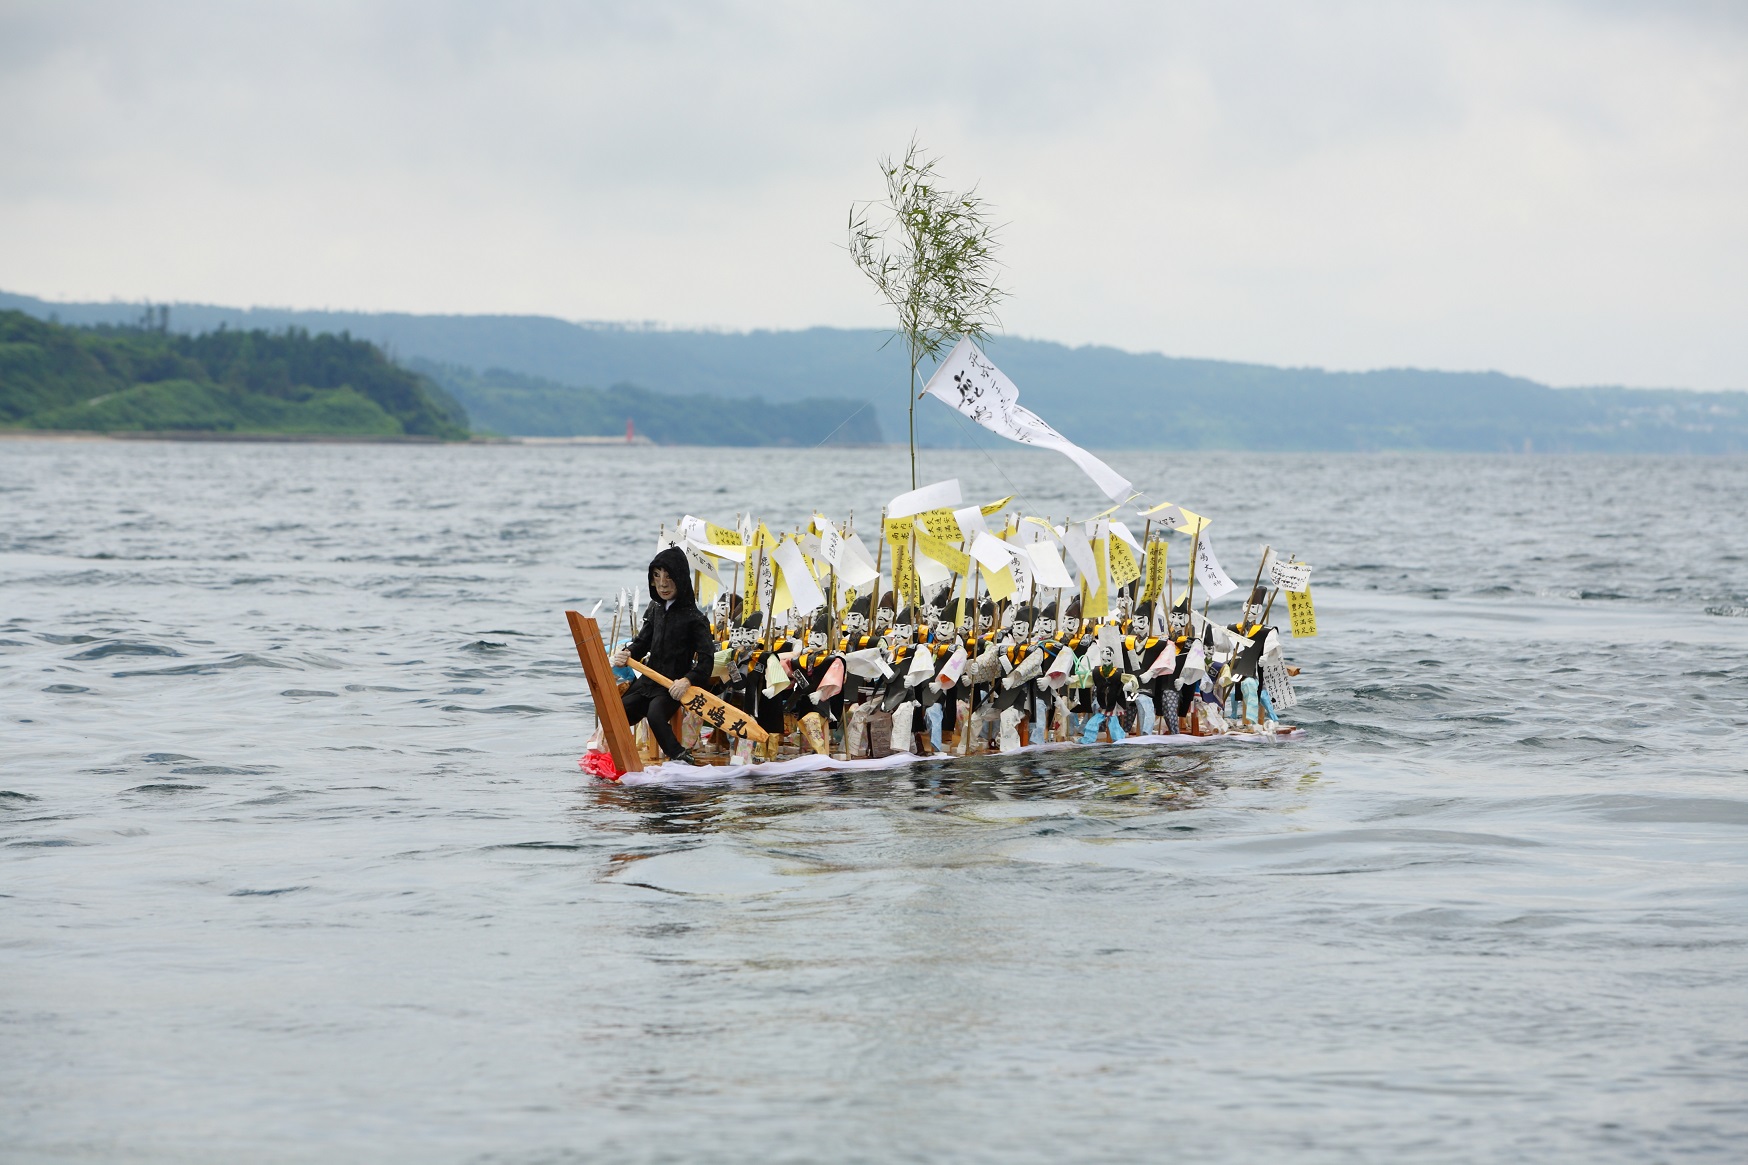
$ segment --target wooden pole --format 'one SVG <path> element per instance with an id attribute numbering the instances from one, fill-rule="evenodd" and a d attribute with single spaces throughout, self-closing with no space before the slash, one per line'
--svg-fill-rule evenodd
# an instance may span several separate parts
<path id="1" fill-rule="evenodd" d="M 1271 592 L 1267 604 L 1259 622 L 1265 624 L 1269 614 L 1272 610 L 1272 605 L 1279 593 L 1281 587 L 1277 586 Z M 1289 559 L 1289 563 L 1297 561 L 1296 554 Z"/>
<path id="2" fill-rule="evenodd" d="M 732 598 L 740 594 L 740 574 L 742 563 L 736 561 L 732 575 L 732 586 L 729 592 L 729 599 L 725 606 L 724 618 L 728 624 L 727 630 L 731 630 L 734 622 L 732 608 Z M 742 515 L 737 511 L 735 530 L 739 530 Z M 742 558 L 744 562 L 744 545 L 743 547 Z"/>
<path id="3" fill-rule="evenodd" d="M 1192 536 L 1192 545 L 1186 589 L 1186 610 L 1193 609 L 1193 594 L 1197 556 L 1199 548 L 1199 533 L 1202 526 L 1198 525 Z"/>
<path id="4" fill-rule="evenodd" d="M 882 578 L 884 546 L 886 542 L 886 508 L 882 506 L 880 526 L 878 534 L 876 567 L 877 575 L 874 585 L 874 596 L 870 604 L 870 613 L 877 613 L 880 596 L 883 589 Z M 895 573 L 894 590 L 895 605 L 894 614 L 900 601 L 898 594 L 897 580 Z M 872 629 L 873 617 L 870 621 Z"/>
<path id="5" fill-rule="evenodd" d="M 745 712 L 730 705 L 696 685 L 692 685 L 681 705 L 683 709 L 689 709 L 698 714 L 704 722 L 731 734 L 760 742 L 767 738 L 768 733 Z M 676 682 L 634 659 L 628 664 L 631 668 L 666 689 Z"/>
<path id="6" fill-rule="evenodd" d="M 971 572 L 968 578 L 968 594 L 967 603 L 972 615 L 972 624 L 967 648 L 968 658 L 967 669 L 977 660 L 977 636 L 978 626 L 977 581 L 980 574 L 980 564 L 973 558 L 971 565 Z M 961 755 L 969 755 L 972 718 L 976 709 L 976 683 L 969 684 L 967 714 L 960 730 Z"/>
<path id="7" fill-rule="evenodd" d="M 641 772 L 643 768 L 607 655 L 603 648 L 598 623 L 574 611 L 567 610 L 566 615 L 591 694 L 598 722 L 614 764 L 622 773 Z"/>
<path id="8" fill-rule="evenodd" d="M 1239 623 L 1241 635 L 1243 626 L 1247 624 L 1252 598 L 1260 581 L 1260 576 L 1269 556 L 1271 547 L 1265 544 L 1263 554 L 1251 588 L 1247 593 Z"/>

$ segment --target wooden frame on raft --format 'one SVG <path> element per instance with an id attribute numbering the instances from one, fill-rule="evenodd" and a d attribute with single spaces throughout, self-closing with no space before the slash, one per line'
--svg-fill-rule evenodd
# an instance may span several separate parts
<path id="1" fill-rule="evenodd" d="M 603 643 L 596 620 L 567 609 L 566 615 L 591 694 L 602 735 L 615 765 L 621 772 L 641 772 L 643 767 Z"/>

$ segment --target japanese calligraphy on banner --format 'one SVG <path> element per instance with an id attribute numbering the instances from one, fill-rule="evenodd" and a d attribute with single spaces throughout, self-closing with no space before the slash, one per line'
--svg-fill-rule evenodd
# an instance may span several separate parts
<path id="1" fill-rule="evenodd" d="M 1033 567 L 1031 557 L 1021 549 L 1017 548 L 1007 568 L 1012 575 L 1017 593 L 1022 599 L 1030 599 L 1033 593 L 1034 585 Z"/>
<path id="2" fill-rule="evenodd" d="M 1311 593 L 1307 584 L 1303 591 L 1287 591 L 1288 609 L 1292 634 L 1296 637 L 1313 637 L 1317 635 L 1317 626 Z"/>
<path id="3" fill-rule="evenodd" d="M 1276 560 L 1269 566 L 1269 575 L 1275 585 L 1288 593 L 1298 593 L 1306 591 L 1311 570 L 1311 564 L 1299 562 L 1285 562 Z"/>
<path id="4" fill-rule="evenodd" d="M 1144 570 L 1145 580 L 1144 589 L 1141 597 L 1144 602 L 1155 602 L 1164 591 L 1167 568 L 1167 554 L 1168 544 L 1162 539 L 1156 539 L 1149 544 L 1146 554 Z"/>
<path id="5" fill-rule="evenodd" d="M 706 523 L 706 529 L 709 543 L 713 545 L 737 548 L 743 547 L 744 541 L 739 530 L 718 526 L 711 523 Z"/>
<path id="6" fill-rule="evenodd" d="M 893 577 L 895 590 L 913 607 L 920 606 L 921 600 L 920 580 L 912 561 L 911 551 L 907 541 L 896 541 L 892 543 L 893 559 Z"/>
<path id="7" fill-rule="evenodd" d="M 1132 550 L 1128 543 L 1119 537 L 1113 537 L 1109 542 L 1111 570 L 1110 582 L 1113 588 L 1120 588 L 1141 577 L 1141 571 L 1135 560 Z"/>
<path id="8" fill-rule="evenodd" d="M 884 538 L 890 543 L 907 543 L 915 529 L 914 519 L 908 517 L 904 518 L 887 518 L 884 522 Z"/>
<path id="9" fill-rule="evenodd" d="M 960 527 L 952 509 L 944 508 L 927 511 L 915 517 L 932 536 L 950 541 L 963 541 L 965 536 Z"/>
<path id="10" fill-rule="evenodd" d="M 1194 567 L 1196 581 L 1202 583 L 1211 599 L 1217 599 L 1237 589 L 1237 585 L 1226 574 L 1221 567 L 1215 554 L 1210 538 L 1204 533 L 1197 544 Z"/>
<path id="11" fill-rule="evenodd" d="M 1275 711 L 1281 713 L 1289 710 L 1297 705 L 1299 701 L 1290 681 L 1284 660 L 1277 656 L 1265 656 L 1261 664 L 1261 676 L 1264 688 L 1268 692 Z"/>
<path id="12" fill-rule="evenodd" d="M 822 560 L 830 567 L 835 569 L 841 566 L 844 547 L 844 541 L 840 533 L 828 524 L 819 535 L 820 551 L 817 557 Z"/>
<path id="13" fill-rule="evenodd" d="M 969 562 L 966 554 L 942 539 L 918 531 L 917 538 L 917 548 L 920 553 L 940 563 L 952 572 L 963 576 L 969 574 Z"/>
<path id="14" fill-rule="evenodd" d="M 1162 503 L 1147 510 L 1140 511 L 1142 516 L 1150 518 L 1156 526 L 1160 526 L 1189 535 L 1194 535 L 1209 524 L 1209 520 L 1172 503 Z"/>
<path id="15" fill-rule="evenodd" d="M 963 338 L 934 371 L 923 391 L 991 431 L 1016 442 L 1057 451 L 1070 458 L 1108 496 L 1119 501 L 1131 496 L 1131 483 L 1098 458 L 1068 440 L 1030 410 L 1018 404 L 1019 390 L 969 338 Z"/>
<path id="16" fill-rule="evenodd" d="M 743 609 L 747 612 L 766 609 L 771 599 L 774 581 L 772 564 L 766 551 L 750 553 L 748 568 L 744 576 L 742 597 Z"/>

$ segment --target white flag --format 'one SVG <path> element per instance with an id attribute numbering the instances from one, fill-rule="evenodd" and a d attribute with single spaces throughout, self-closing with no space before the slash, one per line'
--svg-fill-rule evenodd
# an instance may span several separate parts
<path id="1" fill-rule="evenodd" d="M 1005 544 L 986 531 L 978 534 L 970 547 L 970 554 L 988 571 L 993 572 L 1009 565 L 1012 560 L 1012 550 Z"/>
<path id="2" fill-rule="evenodd" d="M 820 552 L 814 557 L 824 560 L 833 569 L 841 568 L 844 549 L 844 541 L 840 533 L 828 523 L 819 537 Z"/>
<path id="3" fill-rule="evenodd" d="M 1010 547 L 1013 552 L 1009 565 L 1016 587 L 1016 601 L 1026 601 L 1032 597 L 1034 581 L 1031 557 L 1020 548 Z"/>
<path id="4" fill-rule="evenodd" d="M 932 510 L 959 506 L 962 500 L 958 479 L 947 480 L 896 496 L 889 504 L 886 515 L 888 519 L 909 517 Z"/>
<path id="5" fill-rule="evenodd" d="M 690 541 L 681 544 L 681 548 L 686 555 L 693 570 L 709 576 L 720 585 L 720 577 L 717 572 L 715 561 L 708 555 L 704 553 L 702 548 Z"/>
<path id="6" fill-rule="evenodd" d="M 1124 523 L 1112 520 L 1109 524 L 1110 532 L 1125 541 L 1138 553 L 1145 554 L 1144 550 Z"/>
<path id="7" fill-rule="evenodd" d="M 1069 523 L 1064 529 L 1061 536 L 1064 546 L 1080 571 L 1083 579 L 1087 580 L 1089 592 L 1097 589 L 1098 577 L 1095 560 L 1082 523 Z"/>
<path id="8" fill-rule="evenodd" d="M 1217 559 L 1209 535 L 1204 531 L 1200 536 L 1196 550 L 1195 581 L 1203 585 L 1212 600 L 1238 589 L 1237 585 L 1223 571 Z"/>
<path id="9" fill-rule="evenodd" d="M 800 548 L 793 539 L 785 539 L 772 554 L 772 559 L 781 571 L 793 599 L 795 609 L 804 614 L 815 610 L 824 605 L 825 599 L 803 560 Z"/>
<path id="10" fill-rule="evenodd" d="M 1302 593 L 1307 590 L 1311 567 L 1309 563 L 1295 562 L 1284 562 L 1277 560 L 1269 564 L 1268 572 L 1272 581 L 1283 590 L 1295 593 Z"/>
<path id="11" fill-rule="evenodd" d="M 1012 381 L 997 369 L 969 338 L 963 338 L 935 370 L 924 391 L 993 432 L 1017 442 L 1060 452 L 1075 462 L 1107 496 L 1122 501 L 1132 493 L 1131 483 L 1095 456 L 1065 438 L 1035 414 L 1018 403 L 1019 391 Z"/>
<path id="12" fill-rule="evenodd" d="M 974 505 L 954 510 L 954 518 L 966 540 L 972 540 L 981 535 L 988 535 L 989 528 L 982 515 L 980 507 Z"/>
<path id="13" fill-rule="evenodd" d="M 1151 508 L 1137 512 L 1142 516 L 1151 519 L 1156 526 L 1190 535 L 1209 525 L 1209 519 L 1171 503 L 1161 503 Z"/>
<path id="14" fill-rule="evenodd" d="M 842 558 L 838 566 L 838 577 L 847 585 L 859 589 L 881 577 L 874 561 L 857 535 L 853 534 L 844 539 Z"/>
<path id="15" fill-rule="evenodd" d="M 1040 588 L 1073 588 L 1075 584 L 1058 555 L 1053 544 L 1047 541 L 1038 541 L 1025 546 L 1024 550 L 1032 563 L 1037 584 Z"/>

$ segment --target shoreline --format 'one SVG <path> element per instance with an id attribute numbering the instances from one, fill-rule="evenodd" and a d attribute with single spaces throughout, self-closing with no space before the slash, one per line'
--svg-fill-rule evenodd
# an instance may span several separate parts
<path id="1" fill-rule="evenodd" d="M 586 445 L 651 446 L 655 444 L 647 438 L 639 438 L 629 443 L 622 437 L 561 437 L 473 436 L 465 440 L 446 440 L 432 436 L 400 434 L 335 434 L 257 433 L 200 430 L 166 431 L 128 430 L 108 431 L 0 429 L 0 439 L 42 439 L 64 441 L 152 441 L 185 442 L 380 444 L 453 445 Z"/>
<path id="2" fill-rule="evenodd" d="M 729 446 L 723 445 L 696 446 L 674 445 L 659 446 L 647 436 L 639 435 L 628 441 L 622 436 L 473 436 L 463 440 L 446 440 L 435 437 L 415 435 L 252 433 L 201 430 L 159 431 L 135 430 L 97 431 L 0 428 L 0 440 L 107 441 L 149 441 L 209 443 L 387 444 L 466 446 L 488 445 L 621 447 L 626 448 L 690 448 L 721 449 L 734 448 L 801 449 L 794 445 Z M 809 447 L 833 449 L 900 449 L 904 446 L 847 444 Z"/>

